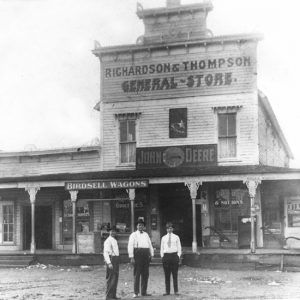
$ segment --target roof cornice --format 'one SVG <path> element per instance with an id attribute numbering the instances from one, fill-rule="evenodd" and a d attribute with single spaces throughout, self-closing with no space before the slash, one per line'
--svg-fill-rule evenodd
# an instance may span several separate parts
<path id="1" fill-rule="evenodd" d="M 144 18 L 150 16 L 155 16 L 164 15 L 175 14 L 180 13 L 186 11 L 192 12 L 205 10 L 206 11 L 210 11 L 214 8 L 210 1 L 205 1 L 205 2 L 197 4 L 183 5 L 172 7 L 162 7 L 147 9 L 139 9 L 140 6 L 138 6 L 137 15 L 140 18 Z"/>
<path id="2" fill-rule="evenodd" d="M 51 155 L 66 154 L 70 153 L 87 152 L 99 151 L 100 147 L 101 146 L 79 146 L 77 147 L 68 148 L 48 149 L 43 150 L 25 151 L 20 151 L 4 152 L 0 152 L 0 158 L 13 157 L 21 157 L 36 156 Z"/>
<path id="3" fill-rule="evenodd" d="M 144 44 L 129 44 L 125 45 L 113 46 L 101 47 L 99 42 L 93 51 L 92 49 L 92 53 L 96 56 L 100 57 L 104 54 L 108 54 L 113 53 L 113 54 L 120 53 L 126 53 L 130 52 L 130 53 L 142 51 L 148 51 L 165 48 L 170 49 L 168 48 L 175 47 L 185 47 L 198 45 L 202 45 L 206 46 L 214 44 L 235 43 L 233 42 L 242 43 L 248 41 L 259 41 L 263 39 L 262 35 L 258 33 L 253 33 L 249 34 L 241 34 L 231 35 L 217 36 L 200 39 L 193 40 L 189 40 L 177 42 L 162 43 Z"/>
<path id="4" fill-rule="evenodd" d="M 289 145 L 285 137 L 277 119 L 273 110 L 270 103 L 269 102 L 268 98 L 264 95 L 262 91 L 258 90 L 258 98 L 260 101 L 260 102 L 268 115 L 268 116 L 278 135 L 280 139 L 283 144 L 285 149 L 287 152 L 289 157 L 292 159 L 294 158 L 293 154 Z"/>

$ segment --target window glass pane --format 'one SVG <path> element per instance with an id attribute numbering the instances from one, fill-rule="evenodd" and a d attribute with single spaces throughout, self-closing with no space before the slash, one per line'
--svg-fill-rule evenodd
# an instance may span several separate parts
<path id="1" fill-rule="evenodd" d="M 221 158 L 225 158 L 229 156 L 228 151 L 227 138 L 220 138 L 219 141 L 219 148 L 218 150 L 220 159 Z"/>
<path id="2" fill-rule="evenodd" d="M 120 121 L 120 142 L 126 142 L 127 140 L 127 122 L 126 120 L 124 121 Z"/>
<path id="3" fill-rule="evenodd" d="M 235 157 L 236 155 L 236 138 L 227 138 L 227 142 L 228 148 L 227 157 Z"/>
<path id="4" fill-rule="evenodd" d="M 228 135 L 231 136 L 235 136 L 236 134 L 236 114 L 228 114 Z"/>
<path id="5" fill-rule="evenodd" d="M 135 162 L 136 152 L 136 145 L 135 143 L 131 143 L 128 145 L 129 151 L 129 162 Z"/>
<path id="6" fill-rule="evenodd" d="M 131 119 L 127 120 L 120 120 L 120 163 L 128 163 L 135 162 L 136 150 L 136 124 L 135 119 Z"/>
<path id="7" fill-rule="evenodd" d="M 121 144 L 120 147 L 120 153 L 121 155 L 120 154 L 121 163 L 126 163 L 127 161 L 127 144 Z"/>
<path id="8" fill-rule="evenodd" d="M 63 209 L 63 216 L 66 217 L 72 217 L 73 215 L 72 208 L 72 204 L 71 200 L 64 200 L 63 205 L 64 206 Z"/>
<path id="9" fill-rule="evenodd" d="M 219 138 L 219 146 L 218 144 L 219 157 L 221 158 L 236 157 L 236 137 L 231 137 L 233 138 Z"/>
<path id="10" fill-rule="evenodd" d="M 221 210 L 216 210 L 215 219 L 215 226 L 217 230 L 221 231 L 225 230 L 229 230 L 231 229 L 230 214 L 230 210 L 220 209 Z"/>
<path id="11" fill-rule="evenodd" d="M 233 231 L 237 231 L 238 227 L 238 216 L 240 215 L 240 211 L 235 209 L 233 209 L 231 213 L 232 229 Z"/>
<path id="12" fill-rule="evenodd" d="M 13 241 L 13 218 L 13 205 L 3 205 L 2 209 L 3 213 L 2 217 L 3 227 L 3 240 L 4 242 Z"/>
<path id="13" fill-rule="evenodd" d="M 219 114 L 218 117 L 218 132 L 220 133 L 218 133 L 220 137 L 225 136 L 227 136 L 227 115 L 225 114 Z"/>
<path id="14" fill-rule="evenodd" d="M 8 223 L 13 223 L 13 216 L 11 213 L 8 217 Z"/>
<path id="15" fill-rule="evenodd" d="M 128 141 L 134 141 L 136 140 L 135 133 L 135 121 L 133 120 L 129 120 L 128 123 Z"/>

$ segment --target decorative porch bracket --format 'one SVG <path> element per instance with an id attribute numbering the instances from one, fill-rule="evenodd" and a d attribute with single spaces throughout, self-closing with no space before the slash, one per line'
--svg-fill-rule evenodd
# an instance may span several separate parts
<path id="1" fill-rule="evenodd" d="M 36 185 L 32 186 L 29 186 L 25 187 L 25 191 L 27 191 L 29 195 L 31 206 L 31 240 L 30 251 L 33 255 L 36 251 L 35 234 L 35 211 L 36 195 L 38 191 L 39 189 L 40 191 L 40 186 Z"/>
<path id="2" fill-rule="evenodd" d="M 72 249 L 72 253 L 76 254 L 77 253 L 76 240 L 76 204 L 78 192 L 78 190 L 73 190 L 69 191 L 71 197 L 72 207 L 72 234 L 73 240 Z"/>
<path id="3" fill-rule="evenodd" d="M 259 177 L 255 177 L 251 178 L 248 178 L 242 181 L 245 185 L 246 184 L 250 198 L 250 209 L 251 229 L 251 242 L 250 240 L 251 253 L 255 253 L 256 252 L 255 225 L 256 212 L 255 199 L 256 195 L 257 187 L 261 182 L 261 178 Z"/>
<path id="4" fill-rule="evenodd" d="M 135 231 L 135 227 L 134 220 L 135 219 L 134 212 L 134 207 L 135 193 L 135 189 L 126 189 L 126 191 L 128 194 L 130 202 L 131 212 L 131 230 L 132 232 Z"/>
<path id="5" fill-rule="evenodd" d="M 192 249 L 193 253 L 196 253 L 197 251 L 197 244 L 196 225 L 196 202 L 197 192 L 200 185 L 202 185 L 202 181 L 192 180 L 190 181 L 185 182 L 185 186 L 187 186 L 190 192 L 190 196 L 192 200 L 192 209 L 193 227 L 193 236 Z"/>

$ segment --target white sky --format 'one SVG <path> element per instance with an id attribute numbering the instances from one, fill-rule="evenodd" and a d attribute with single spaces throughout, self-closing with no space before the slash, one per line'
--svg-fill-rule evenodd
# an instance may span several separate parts
<path id="1" fill-rule="evenodd" d="M 24 150 L 24 146 L 33 144 L 39 149 L 65 147 L 88 144 L 99 135 L 99 122 L 97 113 L 93 108 L 99 99 L 100 88 L 99 69 L 99 62 L 91 52 L 94 46 L 94 40 L 98 40 L 102 46 L 129 44 L 135 43 L 137 37 L 143 34 L 143 25 L 136 15 L 136 0 L 0 0 L 0 149 L 4 151 L 15 151 Z M 208 15 L 208 27 L 216 35 L 260 32 L 264 35 L 264 40 L 258 44 L 258 87 L 267 95 L 283 131 L 295 157 L 290 166 L 300 167 L 300 138 L 297 133 L 300 128 L 300 99 L 299 95 L 300 45 L 299 33 L 300 23 L 298 0 L 212 0 L 215 9 Z M 165 0 L 139 0 L 144 8 L 165 6 Z M 196 3 L 201 0 L 182 0 L 182 4 Z"/>

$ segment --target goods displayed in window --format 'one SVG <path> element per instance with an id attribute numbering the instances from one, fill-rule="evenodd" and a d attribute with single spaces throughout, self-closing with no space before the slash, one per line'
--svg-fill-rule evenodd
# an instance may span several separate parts
<path id="1" fill-rule="evenodd" d="M 288 227 L 300 227 L 300 198 L 298 199 L 292 199 L 288 200 L 287 206 L 288 222 Z"/>
<path id="2" fill-rule="evenodd" d="M 219 189 L 215 191 L 214 207 L 215 213 L 215 225 L 216 229 L 221 230 L 233 231 L 237 231 L 238 225 L 238 216 L 245 216 L 250 214 L 250 201 L 247 190 L 241 189 Z"/>
<path id="3" fill-rule="evenodd" d="M 76 204 L 76 232 L 78 233 L 82 232 L 87 234 L 90 230 L 90 207 L 89 202 L 88 202 L 84 200 L 78 200 Z M 73 227 L 72 222 L 73 222 L 72 201 L 70 200 L 64 200 L 63 203 L 63 220 L 62 224 L 63 242 L 66 243 L 71 243 L 73 239 L 72 234 Z"/>

